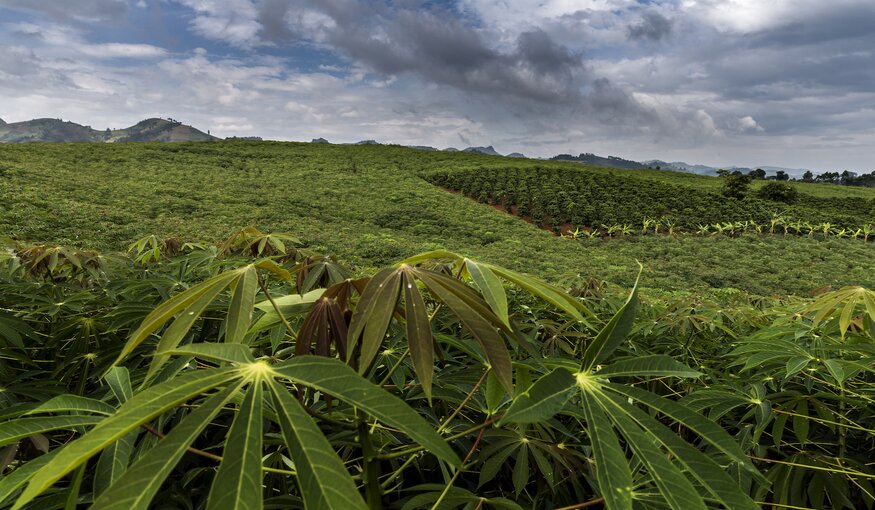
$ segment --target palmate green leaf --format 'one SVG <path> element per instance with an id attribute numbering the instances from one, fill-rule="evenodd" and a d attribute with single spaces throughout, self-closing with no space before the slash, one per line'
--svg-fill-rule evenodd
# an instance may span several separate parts
<path id="1" fill-rule="evenodd" d="M 291 396 L 287 389 L 277 381 L 271 380 L 268 384 L 283 436 L 297 471 L 298 483 L 307 510 L 366 510 L 367 506 L 362 499 L 352 479 L 329 442 L 299 402 Z"/>
<path id="2" fill-rule="evenodd" d="M 598 334 L 594 340 L 589 344 L 584 352 L 581 371 L 588 372 L 596 365 L 606 359 L 626 338 L 631 331 L 636 313 L 638 285 L 643 267 L 641 267 L 632 290 L 626 302 Z"/>
<path id="3" fill-rule="evenodd" d="M 326 289 L 315 289 L 302 295 L 294 294 L 272 298 L 282 314 L 286 317 L 307 312 L 313 305 L 324 293 Z M 281 319 L 279 315 L 270 300 L 266 300 L 255 304 L 255 308 L 265 312 L 250 328 L 250 333 L 263 331 L 271 328 L 281 323 Z"/>
<path id="4" fill-rule="evenodd" d="M 402 284 L 405 304 L 406 330 L 410 353 L 416 375 L 420 382 L 425 395 L 430 401 L 432 394 L 432 383 L 434 371 L 434 340 L 432 334 L 431 325 L 423 298 L 420 294 L 412 275 L 410 271 L 403 270 Z"/>
<path id="5" fill-rule="evenodd" d="M 230 385 L 209 398 L 188 415 L 151 449 L 141 457 L 105 492 L 100 494 L 92 507 L 104 510 L 146 510 L 163 483 L 185 453 L 187 449 L 229 401 L 234 397 L 245 383 Z"/>
<path id="6" fill-rule="evenodd" d="M 258 275 L 255 266 L 250 265 L 245 268 L 240 276 L 232 287 L 232 295 L 226 320 L 225 337 L 225 342 L 235 344 L 243 343 L 244 338 L 250 326 L 254 307 L 255 298 L 258 287 Z"/>
<path id="7" fill-rule="evenodd" d="M 178 294 L 155 308 L 144 320 L 125 345 L 114 364 L 118 363 L 132 352 L 142 342 L 167 322 L 191 305 L 208 292 L 217 294 L 216 289 L 222 290 L 238 277 L 238 270 L 233 270 L 215 276 Z"/>
<path id="8" fill-rule="evenodd" d="M 89 413 L 107 415 L 114 413 L 116 409 L 112 406 L 102 401 L 76 395 L 60 395 L 49 400 L 28 412 L 25 415 L 60 412 L 71 412 L 75 414 L 82 414 Z"/>
<path id="9" fill-rule="evenodd" d="M 569 371 L 563 368 L 556 368 L 551 372 L 537 380 L 533 385 L 516 396 L 499 423 L 499 426 L 508 423 L 535 423 L 545 421 L 549 419 L 561 410 L 571 395 L 573 390 L 576 386 L 576 379 Z"/>
<path id="10" fill-rule="evenodd" d="M 240 409 L 226 437 L 223 458 L 213 482 L 206 505 L 207 510 L 261 510 L 263 506 L 262 483 L 263 428 L 262 423 L 263 383 L 260 377 L 256 377 L 249 387 Z"/>
<path id="11" fill-rule="evenodd" d="M 612 399 L 606 398 L 600 390 L 586 393 L 589 397 L 597 401 L 611 421 L 617 428 L 639 460 L 644 464 L 664 498 L 673 510 L 704 510 L 706 506 L 702 498 L 690 482 L 678 468 L 670 462 L 657 445 L 657 441 L 651 432 L 642 428 L 624 413 L 622 408 Z"/>
<path id="12" fill-rule="evenodd" d="M 481 300 L 468 287 L 454 279 L 435 273 L 418 270 L 416 274 L 434 297 L 446 305 L 452 312 L 469 330 L 481 346 L 492 369 L 503 386 L 509 394 L 513 394 L 513 372 L 511 359 L 507 348 L 496 327 L 501 323 Z"/>
<path id="13" fill-rule="evenodd" d="M 509 329 L 510 327 L 507 298 L 504 288 L 500 280 L 489 267 L 475 262 L 466 258 L 464 262 L 472 280 L 479 290 L 484 299 L 495 314 Z"/>
<path id="14" fill-rule="evenodd" d="M 361 295 L 352 317 L 348 334 L 348 356 L 352 357 L 361 336 L 361 352 L 359 358 L 359 370 L 363 373 L 367 370 L 379 350 L 395 309 L 400 291 L 401 274 L 399 269 L 393 268 L 387 268 L 380 271 L 371 278 Z"/>
<path id="15" fill-rule="evenodd" d="M 34 435 L 61 429 L 74 429 L 81 426 L 93 425 L 101 420 L 101 416 L 83 415 L 65 415 L 61 416 L 28 417 L 15 419 L 0 424 L 0 447 L 4 446 Z"/>
<path id="16" fill-rule="evenodd" d="M 252 354 L 251 349 L 248 345 L 237 343 L 224 343 L 202 342 L 201 343 L 184 345 L 168 351 L 164 351 L 158 354 L 165 356 L 185 356 L 223 362 L 242 364 L 253 363 L 255 359 Z"/>
<path id="17" fill-rule="evenodd" d="M 599 370 L 596 376 L 603 377 L 668 377 L 691 378 L 699 377 L 703 374 L 665 355 L 649 355 L 619 360 Z"/>
<path id="18" fill-rule="evenodd" d="M 274 374 L 293 382 L 311 387 L 337 398 L 360 409 L 388 425 L 398 428 L 437 457 L 455 466 L 460 466 L 459 458 L 446 443 L 421 416 L 403 401 L 362 377 L 347 365 L 336 359 L 311 356 L 293 358 L 272 367 Z"/>
<path id="19" fill-rule="evenodd" d="M 700 482 L 705 489 L 728 509 L 749 510 L 755 510 L 759 508 L 747 494 L 740 487 L 738 481 L 731 477 L 723 466 L 682 439 L 673 431 L 642 410 L 632 405 L 619 397 L 605 393 L 602 397 L 612 399 L 616 405 L 616 411 L 624 413 L 637 422 L 640 427 L 652 434 L 654 438 L 672 454 L 685 467 L 688 474 Z"/>
<path id="20" fill-rule="evenodd" d="M 765 481 L 761 474 L 750 462 L 736 441 L 722 428 L 709 419 L 679 403 L 666 399 L 637 387 L 604 382 L 603 387 L 639 402 L 673 419 L 695 433 L 705 441 L 729 457 L 760 481 Z"/>
<path id="21" fill-rule="evenodd" d="M 601 494 L 605 499 L 606 507 L 615 510 L 632 510 L 633 481 L 630 467 L 610 422 L 594 398 L 587 391 L 583 391 L 581 402 L 594 457 L 596 477 Z"/>
<path id="22" fill-rule="evenodd" d="M 64 476 L 84 463 L 95 454 L 129 433 L 144 423 L 195 396 L 240 377 L 239 371 L 232 368 L 221 368 L 189 372 L 140 392 L 124 404 L 111 416 L 104 418 L 82 437 L 67 445 L 55 458 L 51 464 L 43 468 L 33 477 L 25 490 L 16 502 L 14 509 L 21 508 Z M 56 418 L 74 418 L 83 419 L 87 417 L 52 417 Z"/>

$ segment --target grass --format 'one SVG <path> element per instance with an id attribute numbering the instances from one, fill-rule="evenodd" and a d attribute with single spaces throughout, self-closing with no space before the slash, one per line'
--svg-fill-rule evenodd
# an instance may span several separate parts
<path id="1" fill-rule="evenodd" d="M 218 142 L 187 144 L 37 144 L 0 145 L 0 232 L 28 242 L 58 242 L 116 252 L 143 235 L 176 236 L 186 240 L 218 241 L 235 228 L 251 224 L 264 231 L 293 233 L 310 245 L 337 254 L 364 272 L 416 252 L 445 248 L 516 269 L 524 268 L 552 281 L 591 276 L 630 286 L 639 260 L 646 266 L 645 287 L 666 291 L 732 287 L 759 294 L 807 294 L 823 285 L 875 285 L 875 274 L 858 262 L 875 259 L 875 244 L 846 239 L 826 240 L 759 235 L 739 238 L 653 238 L 577 241 L 559 238 L 528 223 L 425 182 L 420 176 L 443 169 L 554 167 L 629 176 L 712 190 L 720 186 L 720 179 L 672 172 L 610 170 L 569 163 L 509 159 L 469 154 L 419 151 L 393 146 L 351 146 L 265 142 Z M 828 185 L 798 184 L 800 191 L 827 196 L 841 190 L 862 198 L 875 197 L 875 190 L 840 188 Z"/>

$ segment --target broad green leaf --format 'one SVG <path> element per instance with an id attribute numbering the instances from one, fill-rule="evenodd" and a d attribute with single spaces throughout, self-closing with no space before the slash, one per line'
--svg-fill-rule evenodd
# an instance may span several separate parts
<path id="1" fill-rule="evenodd" d="M 209 398 L 188 415 L 151 449 L 141 457 L 105 492 L 94 501 L 94 508 L 105 510 L 146 510 L 162 485 L 189 447 L 222 409 L 237 393 L 244 383 L 230 385 Z"/>
<path id="2" fill-rule="evenodd" d="M 51 399 L 25 414 L 29 415 L 43 413 L 70 412 L 75 414 L 90 413 L 108 415 L 114 413 L 116 409 L 112 406 L 102 401 L 76 395 L 60 395 Z"/>
<path id="3" fill-rule="evenodd" d="M 132 397 L 133 393 L 131 384 L 129 370 L 125 367 L 117 366 L 113 366 L 103 375 L 103 379 L 109 386 L 119 403 L 123 403 Z"/>
<path id="4" fill-rule="evenodd" d="M 97 497 L 110 487 L 114 482 L 118 480 L 128 467 L 133 451 L 135 442 L 138 435 L 138 431 L 134 431 L 115 442 L 105 449 L 100 455 L 94 474 L 94 493 Z"/>
<path id="5" fill-rule="evenodd" d="M 277 381 L 271 380 L 269 386 L 282 433 L 296 468 L 299 488 L 307 510 L 346 510 L 353 509 L 366 510 L 367 506 L 362 499 L 352 479 L 329 442 L 298 401 L 292 397 L 286 388 Z"/>
<path id="6" fill-rule="evenodd" d="M 256 293 L 258 289 L 258 276 L 256 268 L 250 264 L 242 273 L 232 288 L 232 295 L 228 310 L 228 314 L 226 319 L 225 338 L 226 343 L 238 344 L 242 343 L 251 323 Z"/>
<path id="7" fill-rule="evenodd" d="M 469 289 L 459 282 L 450 278 L 424 271 L 418 271 L 417 276 L 426 285 L 433 297 L 445 304 L 455 316 L 459 318 L 472 334 L 481 346 L 493 370 L 509 395 L 513 393 L 512 364 L 509 352 L 495 325 L 489 318 L 495 315 L 485 306 L 478 309 L 471 307 L 470 297 L 464 295 Z"/>
<path id="8" fill-rule="evenodd" d="M 586 421 L 587 430 L 592 448 L 595 464 L 596 476 L 601 494 L 605 499 L 606 507 L 615 510 L 632 510 L 632 501 L 633 487 L 632 474 L 627 460 L 610 422 L 589 392 L 582 392 L 581 404 Z"/>
<path id="9" fill-rule="evenodd" d="M 355 406 L 388 425 L 398 428 L 437 457 L 455 466 L 459 466 L 460 462 L 455 453 L 424 419 L 402 400 L 362 377 L 338 359 L 309 356 L 294 358 L 272 367 L 275 374 L 292 382 L 309 386 Z"/>
<path id="10" fill-rule="evenodd" d="M 637 309 L 637 294 L 642 268 L 639 273 L 629 297 L 625 303 L 599 333 L 596 337 L 587 347 L 584 353 L 581 370 L 588 373 L 594 366 L 603 361 L 623 342 L 631 331 Z"/>
<path id="11" fill-rule="evenodd" d="M 255 361 L 249 346 L 239 343 L 224 343 L 203 342 L 195 344 L 189 344 L 166 351 L 162 351 L 157 355 L 168 356 L 186 356 L 210 360 L 241 364 L 251 363 Z"/>
<path id="12" fill-rule="evenodd" d="M 406 329 L 411 358 L 415 372 L 422 386 L 424 393 L 430 402 L 432 393 L 432 383 L 434 371 L 434 342 L 429 319 L 424 300 L 420 294 L 412 275 L 409 271 L 403 271 L 402 283 L 405 305 Z"/>
<path id="13" fill-rule="evenodd" d="M 651 432 L 642 428 L 624 413 L 621 406 L 613 399 L 606 397 L 599 391 L 587 393 L 589 397 L 596 400 L 620 432 L 637 457 L 646 467 L 660 491 L 672 509 L 677 510 L 706 510 L 706 505 L 691 483 L 667 457 L 657 445 L 657 441 Z"/>
<path id="14" fill-rule="evenodd" d="M 527 389 L 516 396 L 499 423 L 499 426 L 508 423 L 534 423 L 546 421 L 560 411 L 571 395 L 572 391 L 576 386 L 576 379 L 569 371 L 562 368 L 557 368 L 539 379 Z"/>
<path id="15" fill-rule="evenodd" d="M 540 298 L 550 303 L 566 312 L 578 321 L 585 322 L 582 312 L 588 315 L 593 315 L 584 305 L 561 289 L 552 285 L 547 284 L 529 276 L 510 270 L 487 264 L 480 264 L 483 266 L 491 269 L 493 273 L 509 281 L 522 288 L 531 294 Z"/>
<path id="16" fill-rule="evenodd" d="M 470 274 L 472 280 L 491 309 L 500 320 L 509 328 L 511 327 L 509 321 L 507 297 L 502 283 L 489 267 L 477 263 L 469 259 L 465 259 L 465 266 Z"/>
<path id="17" fill-rule="evenodd" d="M 393 268 L 388 268 L 379 272 L 369 281 L 362 294 L 352 316 L 348 334 L 348 355 L 352 357 L 361 335 L 361 351 L 359 359 L 359 369 L 362 373 L 367 370 L 379 350 L 395 309 L 400 291 L 400 270 Z"/>
<path id="18" fill-rule="evenodd" d="M 263 427 L 262 422 L 263 386 L 261 377 L 256 377 L 251 383 L 239 411 L 226 437 L 223 458 L 212 484 L 206 506 L 207 510 L 260 510 L 263 506 L 262 483 Z"/>
<path id="19" fill-rule="evenodd" d="M 665 377 L 696 378 L 703 374 L 665 355 L 651 355 L 619 360 L 601 369 L 596 373 L 600 377 Z"/>
<path id="20" fill-rule="evenodd" d="M 238 275 L 236 271 L 229 271 L 211 278 L 180 293 L 155 308 L 144 320 L 125 345 L 114 364 L 117 364 L 128 355 L 143 341 L 167 322 L 191 305 L 208 292 L 218 294 L 215 288 L 223 289 L 233 281 Z"/>
<path id="21" fill-rule="evenodd" d="M 302 295 L 294 294 L 272 298 L 285 318 L 309 311 L 312 306 L 324 293 L 326 289 L 316 289 Z M 266 300 L 255 304 L 255 308 L 265 312 L 252 326 L 249 332 L 259 332 L 274 327 L 282 322 L 280 317 L 270 300 Z"/>
<path id="22" fill-rule="evenodd" d="M 269 259 L 263 259 L 254 264 L 255 268 L 263 269 L 271 273 L 276 275 L 282 279 L 287 281 L 291 281 L 292 277 L 288 270 L 284 269 L 278 264 L 274 261 Z"/>
<path id="23" fill-rule="evenodd" d="M 16 503 L 15 509 L 21 508 L 64 476 L 83 464 L 95 454 L 129 433 L 144 423 L 193 397 L 216 387 L 227 383 L 240 376 L 236 369 L 228 368 L 193 371 L 142 391 L 126 402 L 111 416 L 104 418 L 86 434 L 68 445 L 56 456 L 52 463 L 41 470 L 34 476 Z M 74 418 L 82 419 L 86 417 L 52 417 L 56 418 Z"/>
<path id="24" fill-rule="evenodd" d="M 829 359 L 823 361 L 823 362 L 830 374 L 836 382 L 839 385 L 843 384 L 846 378 L 846 374 L 841 362 L 837 360 Z"/>
<path id="25" fill-rule="evenodd" d="M 490 415 L 494 414 L 502 403 L 506 394 L 504 389 L 494 372 L 490 370 L 487 376 L 485 384 L 485 398 L 488 411 Z"/>
<path id="26" fill-rule="evenodd" d="M 806 356 L 795 356 L 791 358 L 786 362 L 785 369 L 785 377 L 788 378 L 800 372 L 808 365 L 811 360 L 810 356 L 804 355 Z"/>
<path id="27" fill-rule="evenodd" d="M 150 381 L 157 375 L 169 356 L 160 353 L 174 349 L 181 343 L 192 326 L 206 309 L 225 290 L 223 286 L 216 285 L 203 294 L 180 314 L 166 330 L 155 348 L 156 353 L 153 357 L 145 381 Z"/>
<path id="28" fill-rule="evenodd" d="M 60 429 L 74 429 L 81 426 L 91 425 L 100 421 L 102 417 L 87 415 L 64 415 L 60 416 L 29 417 L 15 419 L 0 424 L 0 447 L 4 446 L 34 435 Z"/>

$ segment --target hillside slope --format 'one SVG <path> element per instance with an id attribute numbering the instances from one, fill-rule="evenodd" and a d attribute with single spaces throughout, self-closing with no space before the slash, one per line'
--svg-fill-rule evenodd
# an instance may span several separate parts
<path id="1" fill-rule="evenodd" d="M 422 151 L 394 146 L 227 141 L 207 144 L 33 144 L 0 146 L 0 233 L 33 242 L 59 242 L 119 251 L 132 241 L 149 234 L 207 241 L 221 240 L 233 229 L 253 224 L 263 231 L 290 232 L 317 249 L 340 255 L 363 270 L 393 262 L 417 252 L 444 248 L 559 281 L 581 281 L 593 276 L 626 286 L 633 284 L 639 259 L 646 267 L 644 284 L 653 289 L 682 290 L 732 287 L 762 294 L 807 293 L 824 285 L 875 284 L 875 276 L 863 261 L 875 260 L 875 242 L 787 236 L 704 237 L 637 237 L 580 241 L 561 238 L 513 216 L 426 182 L 423 176 L 446 170 L 557 168 L 604 176 L 634 174 L 644 187 L 649 180 L 710 190 L 719 187 L 719 179 L 671 172 L 610 170 L 573 163 L 548 162 L 441 151 Z M 799 190 L 817 194 L 821 186 L 798 184 Z M 875 197 L 875 190 L 856 189 L 852 192 Z M 827 193 L 843 191 L 826 186 Z"/>
<path id="2" fill-rule="evenodd" d="M 90 127 L 59 119 L 44 118 L 14 123 L 6 123 L 0 120 L 0 142 L 11 143 L 36 142 L 101 142 L 158 141 L 162 142 L 201 141 L 213 140 L 217 138 L 179 122 L 156 118 L 147 119 L 127 128 L 112 130 L 96 130 Z"/>

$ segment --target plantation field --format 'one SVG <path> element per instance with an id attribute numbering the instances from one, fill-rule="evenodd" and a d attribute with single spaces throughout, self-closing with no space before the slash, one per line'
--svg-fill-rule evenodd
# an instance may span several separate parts
<path id="1" fill-rule="evenodd" d="M 418 151 L 398 147 L 239 142 L 194 144 L 66 144 L 0 145 L 0 230 L 13 238 L 0 241 L 0 510 L 89 507 L 102 509 L 225 508 L 230 500 L 252 509 L 397 510 L 436 509 L 771 509 L 875 509 L 875 271 L 875 239 L 868 238 L 873 190 L 856 190 L 843 197 L 801 184 L 796 202 L 779 205 L 762 198 L 724 199 L 720 179 L 652 171 L 612 171 L 573 164 Z M 557 237 L 551 230 L 561 221 L 576 228 Z"/>
<path id="2" fill-rule="evenodd" d="M 52 242 L 119 252 L 145 234 L 215 243 L 240 226 L 253 225 L 264 231 L 288 232 L 321 251 L 338 254 L 360 273 L 421 251 L 444 248 L 542 276 L 554 282 L 595 277 L 623 286 L 631 285 L 639 260 L 647 267 L 643 287 L 665 291 L 733 287 L 759 294 L 808 294 L 816 288 L 854 284 L 875 286 L 875 276 L 865 261 L 875 259 L 875 243 L 831 237 L 744 234 L 734 238 L 723 236 L 625 236 L 621 239 L 563 239 L 491 207 L 433 185 L 436 176 L 473 175 L 507 183 L 509 173 L 524 181 L 545 172 L 605 185 L 604 192 L 588 205 L 598 213 L 582 221 L 640 222 L 629 202 L 634 193 L 647 192 L 636 200 L 657 216 L 674 201 L 695 200 L 695 208 L 679 208 L 678 222 L 688 225 L 707 220 L 729 221 L 754 215 L 761 222 L 774 212 L 787 212 L 799 220 L 845 222 L 851 227 L 873 221 L 870 205 L 875 190 L 797 183 L 803 198 L 794 206 L 751 199 L 728 205 L 715 195 L 721 184 L 720 179 L 672 172 L 608 170 L 575 164 L 413 150 L 395 146 L 350 146 L 228 141 L 196 144 L 37 144 L 0 146 L 0 231 L 27 242 Z"/>

